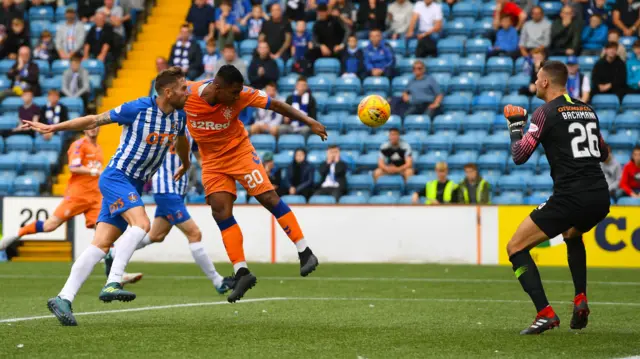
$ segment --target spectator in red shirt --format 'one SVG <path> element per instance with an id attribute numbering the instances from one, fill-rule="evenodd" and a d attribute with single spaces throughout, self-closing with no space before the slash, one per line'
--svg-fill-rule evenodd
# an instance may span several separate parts
<path id="1" fill-rule="evenodd" d="M 636 145 L 632 152 L 631 160 L 624 166 L 622 176 L 620 182 L 620 188 L 628 195 L 634 198 L 640 198 L 640 145 Z"/>
<path id="2" fill-rule="evenodd" d="M 511 16 L 513 24 L 516 24 L 516 28 L 519 32 L 524 24 L 527 18 L 527 14 L 517 5 L 513 2 L 506 0 L 496 0 L 496 9 L 494 13 L 493 27 L 497 30 L 500 26 L 500 20 L 502 16 Z"/>

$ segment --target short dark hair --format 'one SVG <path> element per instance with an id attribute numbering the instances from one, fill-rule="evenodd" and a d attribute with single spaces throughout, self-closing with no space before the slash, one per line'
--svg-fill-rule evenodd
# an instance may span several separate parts
<path id="1" fill-rule="evenodd" d="M 608 31 L 608 34 L 615 33 L 620 36 L 620 31 L 618 29 L 614 28 L 610 28 Z"/>
<path id="2" fill-rule="evenodd" d="M 326 3 L 322 3 L 317 5 L 317 11 L 324 11 L 324 12 L 328 11 L 328 7 Z"/>
<path id="3" fill-rule="evenodd" d="M 468 163 L 463 166 L 463 169 L 472 169 L 476 171 L 478 171 L 478 168 L 476 164 L 474 163 Z"/>
<path id="4" fill-rule="evenodd" d="M 228 43 L 223 47 L 223 51 L 225 49 L 233 49 L 235 52 L 235 47 L 232 43 Z"/>
<path id="5" fill-rule="evenodd" d="M 268 87 L 273 87 L 277 89 L 278 87 L 277 88 L 277 83 L 273 81 L 268 82 L 265 86 L 265 88 Z"/>
<path id="6" fill-rule="evenodd" d="M 395 132 L 400 133 L 400 129 L 396 127 L 393 127 L 389 129 L 390 134 L 391 132 Z"/>
<path id="7" fill-rule="evenodd" d="M 76 53 L 72 55 L 70 59 L 71 62 L 76 61 L 82 62 L 82 56 L 77 53 Z"/>
<path id="8" fill-rule="evenodd" d="M 568 77 L 568 70 L 565 64 L 559 61 L 551 60 L 546 60 L 542 65 L 541 70 L 543 70 L 553 84 L 560 86 L 565 87 Z"/>
<path id="9" fill-rule="evenodd" d="M 215 37 L 214 38 L 213 36 L 209 38 L 206 43 L 207 46 L 212 45 L 210 46 L 215 46 L 216 42 Z"/>
<path id="10" fill-rule="evenodd" d="M 636 151 L 640 151 L 640 145 L 635 145 L 632 150 L 632 152 Z"/>
<path id="11" fill-rule="evenodd" d="M 538 9 L 544 14 L 544 10 L 541 6 L 537 5 L 533 7 L 532 6 L 532 11 L 537 8 Z"/>
<path id="12" fill-rule="evenodd" d="M 162 71 L 156 76 L 155 83 L 155 90 L 160 94 L 162 90 L 172 85 L 177 81 L 183 78 L 185 78 L 185 74 L 181 68 L 176 66 L 174 66 Z"/>
<path id="13" fill-rule="evenodd" d="M 640 47 L 640 40 L 637 40 L 633 43 L 632 48 L 635 48 Z"/>
<path id="14" fill-rule="evenodd" d="M 71 6 L 70 6 L 66 8 L 65 13 L 65 14 L 67 13 L 71 13 L 75 14 L 76 12 L 75 8 Z"/>
<path id="15" fill-rule="evenodd" d="M 306 77 L 301 75 L 301 76 L 298 77 L 296 81 L 297 82 L 305 82 L 305 83 L 307 82 L 307 78 Z"/>
<path id="16" fill-rule="evenodd" d="M 49 89 L 48 92 L 49 95 L 54 94 L 58 94 L 56 95 L 60 96 L 60 91 L 59 91 L 56 89 Z"/>
<path id="17" fill-rule="evenodd" d="M 23 90 L 22 94 L 31 93 L 33 96 L 34 94 L 33 90 L 29 87 L 27 87 L 24 89 Z"/>
<path id="18" fill-rule="evenodd" d="M 617 50 L 618 46 L 618 43 L 611 41 L 610 41 L 606 43 L 605 48 L 616 48 Z"/>
<path id="19" fill-rule="evenodd" d="M 231 65 L 223 65 L 218 71 L 215 77 L 221 79 L 225 85 L 230 85 L 239 83 L 244 85 L 244 78 L 242 74 L 235 66 Z"/>
<path id="20" fill-rule="evenodd" d="M 327 149 L 339 149 L 339 146 L 336 144 L 332 144 L 328 145 Z"/>

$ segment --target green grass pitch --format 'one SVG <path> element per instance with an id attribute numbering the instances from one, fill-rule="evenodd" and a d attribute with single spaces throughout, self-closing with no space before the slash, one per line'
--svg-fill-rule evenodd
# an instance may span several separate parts
<path id="1" fill-rule="evenodd" d="M 171 358 L 448 358 L 619 358 L 640 354 L 640 272 L 636 269 L 589 269 L 589 295 L 592 313 L 588 329 L 574 333 L 569 327 L 573 289 L 568 268 L 541 268 L 545 289 L 561 319 L 561 327 L 538 336 L 518 336 L 519 331 L 529 324 L 536 314 L 533 306 L 508 267 L 440 265 L 344 264 L 323 264 L 308 278 L 299 278 L 297 265 L 253 264 L 252 269 L 258 278 L 258 284 L 239 304 L 226 304 L 225 297 L 217 294 L 195 264 L 160 264 L 132 263 L 127 270 L 146 273 L 142 281 L 127 287 L 139 296 L 131 303 L 103 304 L 96 298 L 105 280 L 99 265 L 74 302 L 75 313 L 93 313 L 77 316 L 79 327 L 61 327 L 53 317 L 7 322 L 7 319 L 49 315 L 45 300 L 57 294 L 66 278 L 71 264 L 0 263 L 0 358 L 65 358 L 70 357 Z M 223 274 L 232 271 L 229 265 L 220 265 Z"/>

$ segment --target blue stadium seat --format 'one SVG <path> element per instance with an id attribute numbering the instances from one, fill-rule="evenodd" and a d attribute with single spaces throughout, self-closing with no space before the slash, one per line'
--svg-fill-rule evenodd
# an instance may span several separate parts
<path id="1" fill-rule="evenodd" d="M 15 63 L 15 60 L 5 59 L 4 60 L 0 60 L 0 74 L 6 74 L 12 68 Z"/>
<path id="2" fill-rule="evenodd" d="M 482 7 L 481 14 L 481 16 L 486 18 L 493 17 L 495 12 L 496 6 L 495 2 L 491 2 L 487 3 L 484 3 Z"/>
<path id="3" fill-rule="evenodd" d="M 470 17 L 474 18 L 479 15 L 480 9 L 476 3 L 472 2 L 462 2 L 458 3 L 455 3 L 453 7 L 452 13 L 454 18 L 465 17 Z"/>
<path id="4" fill-rule="evenodd" d="M 495 197 L 492 199 L 492 203 L 498 205 L 516 205 L 524 203 L 524 198 L 522 192 L 508 192 Z"/>
<path id="5" fill-rule="evenodd" d="M 426 69 L 429 74 L 440 73 L 446 73 L 450 75 L 455 73 L 457 68 L 457 61 L 451 61 L 443 57 L 437 58 L 430 58 L 426 60 Z"/>
<path id="6" fill-rule="evenodd" d="M 444 29 L 449 39 L 453 36 L 459 35 L 462 36 L 471 36 L 472 32 L 472 26 L 475 19 L 469 18 L 455 18 L 450 21 L 446 21 L 444 25 Z M 440 53 L 440 46 L 438 49 L 438 53 Z M 463 53 L 461 51 L 456 53 Z"/>
<path id="7" fill-rule="evenodd" d="M 349 191 L 369 191 L 369 192 L 373 191 L 374 185 L 373 177 L 369 174 L 363 174 L 351 175 L 347 174 L 347 185 Z"/>
<path id="8" fill-rule="evenodd" d="M 459 73 L 483 73 L 484 71 L 485 62 L 484 59 L 480 59 L 472 57 L 467 57 L 459 60 L 458 65 L 458 69 Z"/>
<path id="9" fill-rule="evenodd" d="M 454 138 L 454 151 L 467 150 L 480 151 L 482 146 L 481 143 L 481 138 L 480 138 L 474 134 L 466 134 L 460 135 Z"/>
<path id="10" fill-rule="evenodd" d="M 251 141 L 256 150 L 263 151 L 275 151 L 276 147 L 276 142 L 275 138 L 271 135 L 265 134 L 257 134 L 251 136 Z"/>
<path id="11" fill-rule="evenodd" d="M 328 195 L 312 195 L 309 200 L 309 204 L 332 205 L 337 203 L 336 199 L 332 196 Z"/>
<path id="12" fill-rule="evenodd" d="M 623 197 L 618 199 L 617 204 L 623 206 L 640 206 L 640 198 L 627 197 Z"/>
<path id="13" fill-rule="evenodd" d="M 0 131 L 9 131 L 14 129 L 18 126 L 18 122 L 19 122 L 17 117 L 9 116 L 0 116 Z M 4 142 L 3 140 L 3 144 L 4 146 Z"/>
<path id="14" fill-rule="evenodd" d="M 51 67 L 51 74 L 55 76 L 56 75 L 63 75 L 64 71 L 68 68 L 69 68 L 70 64 L 69 60 L 54 60 Z"/>
<path id="15" fill-rule="evenodd" d="M 623 150 L 630 151 L 638 141 L 638 130 L 626 130 L 624 131 L 619 131 L 615 134 L 609 135 L 607 139 L 607 143 L 611 146 L 613 150 Z"/>
<path id="16" fill-rule="evenodd" d="M 393 128 L 395 128 L 401 131 L 403 130 L 403 126 L 402 119 L 397 115 L 391 115 L 385 124 L 383 124 L 383 125 L 373 129 L 375 133 L 383 133 L 387 135 L 389 130 Z"/>
<path id="17" fill-rule="evenodd" d="M 544 101 L 541 99 L 534 96 L 534 97 L 531 98 L 531 100 L 529 108 L 529 112 L 532 116 L 535 111 L 538 108 L 544 104 Z"/>
<path id="18" fill-rule="evenodd" d="M 636 40 L 638 40 L 639 39 L 635 36 L 622 36 L 619 41 L 620 44 L 624 46 L 627 51 L 632 51 L 632 46 Z"/>
<path id="19" fill-rule="evenodd" d="M 377 182 L 375 183 L 375 187 L 376 191 L 380 192 L 385 191 L 404 191 L 404 187 L 405 183 L 403 177 L 399 175 L 386 175 L 378 178 Z"/>
<path id="20" fill-rule="evenodd" d="M 376 196 L 371 196 L 368 200 L 368 204 L 377 205 L 388 205 L 397 204 L 398 198 L 398 197 L 382 195 L 374 195 Z"/>
<path id="21" fill-rule="evenodd" d="M 498 180 L 497 187 L 502 191 L 518 191 L 522 192 L 526 191 L 528 186 L 529 178 L 517 175 L 511 174 L 509 175 L 505 175 L 501 176 Z"/>
<path id="22" fill-rule="evenodd" d="M 352 151 L 361 152 L 363 149 L 363 138 L 360 136 L 356 136 L 349 134 L 340 136 L 337 140 L 337 143 L 340 147 L 341 150 L 348 151 Z M 378 146 L 371 149 L 377 150 L 382 142 L 378 142 Z M 386 141 L 386 137 L 385 137 L 383 141 Z M 373 137 L 367 137 L 368 139 Z M 375 138 L 377 136 L 372 136 Z M 378 135 L 378 140 L 380 140 Z"/>
<path id="23" fill-rule="evenodd" d="M 337 144 L 337 136 L 329 136 L 327 140 L 328 141 L 322 141 L 321 137 L 315 136 L 310 136 L 307 140 L 307 150 L 312 151 L 316 150 L 321 151 L 325 151 L 330 144 Z M 252 136 L 252 140 L 253 142 L 253 138 Z"/>
<path id="24" fill-rule="evenodd" d="M 423 147 L 423 143 L 427 136 L 427 132 L 423 132 L 413 131 L 415 132 L 410 132 L 401 137 L 402 139 L 410 145 L 414 155 L 421 152 Z"/>
<path id="25" fill-rule="evenodd" d="M 447 93 L 448 88 L 450 79 L 451 79 L 451 75 L 448 73 L 437 73 L 430 75 L 435 79 L 438 84 L 440 88 L 440 92 L 443 93 Z"/>
<path id="26" fill-rule="evenodd" d="M 341 204 L 357 204 L 361 205 L 367 203 L 368 197 L 364 196 L 350 195 L 345 195 L 341 197 L 340 198 L 338 203 Z"/>
<path id="27" fill-rule="evenodd" d="M 541 6 L 544 11 L 545 16 L 550 17 L 548 18 L 553 18 L 557 17 L 560 13 L 561 9 L 563 5 L 561 2 L 547 1 L 543 2 L 539 2 L 539 6 Z"/>
<path id="28" fill-rule="evenodd" d="M 535 175 L 529 179 L 529 189 L 537 191 L 553 191 L 553 181 L 551 177 L 545 174 Z"/>
<path id="29" fill-rule="evenodd" d="M 546 156 L 544 155 L 540 155 L 538 161 L 537 168 L 538 166 L 538 171 L 541 172 L 550 171 L 550 165 Z"/>
<path id="30" fill-rule="evenodd" d="M 627 94 L 623 99 L 620 110 L 624 112 L 624 111 L 635 110 L 640 110 L 640 94 Z"/>
<path id="31" fill-rule="evenodd" d="M 29 9 L 29 17 L 30 21 L 41 21 L 54 22 L 54 12 L 52 7 L 48 6 L 36 6 L 38 7 L 33 7 Z M 50 23 L 49 26 L 51 28 L 53 27 Z"/>
<path id="32" fill-rule="evenodd" d="M 77 3 L 73 3 L 68 2 L 67 1 L 65 6 L 58 6 L 55 12 L 55 21 L 57 22 L 61 22 L 65 20 L 65 15 L 67 8 L 71 7 L 75 9 L 77 9 Z"/>
<path id="33" fill-rule="evenodd" d="M 359 94 L 362 88 L 360 80 L 357 78 L 350 77 L 346 78 L 339 78 L 334 82 L 333 87 L 334 93 L 341 93 L 343 92 L 348 93 Z"/>
<path id="34" fill-rule="evenodd" d="M 466 131 L 479 130 L 487 132 L 490 130 L 493 122 L 493 116 L 483 112 L 474 113 L 474 114 L 462 117 L 461 122 L 461 127 Z"/>
<path id="35" fill-rule="evenodd" d="M 13 186 L 14 178 L 2 176 L 0 178 L 0 195 L 11 195 L 13 192 Z"/>
<path id="36" fill-rule="evenodd" d="M 291 164 L 293 160 L 293 153 L 290 151 L 286 151 L 284 152 L 280 152 L 274 155 L 274 163 L 276 168 L 285 168 Z"/>
<path id="37" fill-rule="evenodd" d="M 404 120 L 404 127 L 405 131 L 423 131 L 427 133 L 431 131 L 431 119 L 426 115 L 408 115 Z"/>
<path id="38" fill-rule="evenodd" d="M 513 73 L 514 64 L 512 59 L 508 57 L 492 57 L 488 59 L 486 69 L 488 74 L 495 73 L 505 73 L 509 75 Z"/>
<path id="39" fill-rule="evenodd" d="M 446 151 L 447 153 L 451 151 L 453 144 L 453 136 L 449 135 L 448 136 L 438 135 L 429 135 L 425 140 L 424 144 L 426 149 L 436 151 Z"/>
<path id="40" fill-rule="evenodd" d="M 406 54 L 406 48 L 404 39 L 394 40 L 389 39 L 385 41 L 387 45 L 388 45 L 393 49 L 394 53 L 404 55 Z"/>
<path id="41" fill-rule="evenodd" d="M 371 76 L 364 79 L 363 88 L 365 92 L 369 92 L 373 91 L 378 92 L 382 92 L 388 95 L 390 90 L 390 83 L 389 78 L 381 76 L 377 76 L 375 77 Z"/>
<path id="42" fill-rule="evenodd" d="M 402 196 L 398 199 L 397 204 L 409 205 L 413 204 L 413 199 L 412 195 L 406 195 Z M 421 202 L 419 203 L 425 203 L 423 202 L 425 201 Z"/>
<path id="43" fill-rule="evenodd" d="M 457 76 L 450 79 L 448 89 L 448 93 L 461 92 L 475 92 L 477 85 L 478 80 L 474 78 L 465 76 Z"/>
<path id="44" fill-rule="evenodd" d="M 475 97 L 474 98 L 472 104 L 472 111 L 476 112 L 477 111 L 486 111 L 497 112 L 499 107 L 501 97 L 502 97 L 500 93 L 488 92 Z"/>
<path id="45" fill-rule="evenodd" d="M 254 39 L 245 39 L 240 42 L 240 56 L 244 56 L 253 55 L 254 52 L 257 47 L 258 41 Z"/>
<path id="46" fill-rule="evenodd" d="M 594 108 L 599 111 L 602 110 L 613 110 L 617 112 L 620 106 L 619 100 L 617 96 L 612 94 L 598 94 L 593 97 L 591 103 Z"/>
<path id="47" fill-rule="evenodd" d="M 13 188 L 15 192 L 24 191 L 39 192 L 39 188 L 41 184 L 34 177 L 30 176 L 23 175 L 15 178 L 13 184 Z"/>
<path id="48" fill-rule="evenodd" d="M 442 104 L 442 108 L 445 112 L 454 111 L 460 111 L 465 113 L 469 112 L 471 104 L 471 98 L 466 96 L 454 95 L 449 95 L 444 97 Z"/>
<path id="49" fill-rule="evenodd" d="M 11 85 L 11 80 L 9 80 L 6 76 L 2 75 L 0 75 L 0 90 L 4 90 L 9 89 L 9 88 Z"/>
<path id="50" fill-rule="evenodd" d="M 292 204 L 306 204 L 307 202 L 304 196 L 298 195 L 284 195 L 286 196 L 282 196 L 282 200 L 286 203 L 291 205 Z"/>
<path id="51" fill-rule="evenodd" d="M 500 103 L 500 108 L 499 112 L 502 112 L 502 108 L 507 105 L 510 104 L 522 107 L 528 111 L 529 109 L 529 100 L 526 96 L 520 95 L 508 95 L 503 97 Z"/>
<path id="52" fill-rule="evenodd" d="M 617 116 L 614 121 L 614 125 L 617 130 L 640 129 L 640 121 L 637 115 L 630 113 L 625 113 Z"/>
<path id="53" fill-rule="evenodd" d="M 539 160 L 540 155 L 538 152 L 534 152 L 528 160 L 524 164 L 518 165 L 515 164 L 510 155 L 508 156 L 507 163 L 507 170 L 511 172 L 516 171 L 526 170 L 535 171 L 537 167 Z"/>
<path id="54" fill-rule="evenodd" d="M 502 172 L 505 170 L 508 159 L 506 153 L 500 155 L 496 153 L 488 153 L 481 155 L 478 159 L 477 163 L 480 171 L 497 170 Z"/>
<path id="55" fill-rule="evenodd" d="M 81 66 L 84 68 L 88 71 L 90 75 L 99 75 L 103 77 L 104 77 L 105 73 L 105 67 L 103 62 L 99 60 L 95 59 L 88 59 L 90 60 L 86 60 L 82 61 Z"/>
<path id="56" fill-rule="evenodd" d="M 308 79 L 309 88 L 313 91 L 318 92 L 324 92 L 331 93 L 334 79 L 328 76 L 313 76 Z"/>
<path id="57" fill-rule="evenodd" d="M 487 39 L 483 38 L 474 38 L 476 39 L 471 39 L 467 41 L 465 45 L 467 54 L 472 54 L 477 53 L 482 54 L 486 54 L 488 50 L 492 43 Z"/>
<path id="58" fill-rule="evenodd" d="M 347 132 L 348 133 L 352 131 L 363 131 L 370 132 L 369 128 L 364 126 L 357 115 L 348 115 L 343 118 L 342 122 L 343 130 Z"/>
<path id="59" fill-rule="evenodd" d="M 457 132 L 460 128 L 461 120 L 465 115 L 465 113 L 459 112 L 448 112 L 448 113 L 441 115 L 436 116 L 433 122 L 432 126 L 435 132 L 436 131 L 448 130 Z"/>
<path id="60" fill-rule="evenodd" d="M 408 84 L 412 79 L 412 77 L 407 75 L 402 75 L 404 76 L 398 76 L 393 79 L 391 84 L 392 90 L 392 95 L 395 96 L 401 96 L 402 92 L 406 90 Z"/>
<path id="61" fill-rule="evenodd" d="M 23 104 L 23 100 L 19 97 L 6 97 L 0 104 L 0 113 L 2 112 L 6 113 L 7 112 L 18 112 L 19 106 L 20 108 Z"/>
<path id="62" fill-rule="evenodd" d="M 278 151 L 294 150 L 298 148 L 305 148 L 305 141 L 304 136 L 296 134 L 286 134 L 279 136 L 277 145 Z"/>
<path id="63" fill-rule="evenodd" d="M 501 131 L 488 136 L 482 139 L 482 144 L 485 150 L 489 151 L 492 150 L 508 150 L 510 145 L 510 138 L 507 131 Z"/>
<path id="64" fill-rule="evenodd" d="M 41 171 L 49 175 L 50 170 L 50 166 L 49 159 L 45 155 L 37 154 L 33 154 L 28 156 L 24 159 L 23 166 L 23 170 L 28 170 Z"/>
<path id="65" fill-rule="evenodd" d="M 187 202 L 191 204 L 205 204 L 206 202 L 206 197 L 202 194 L 201 194 L 192 193 L 187 195 Z"/>
<path id="66" fill-rule="evenodd" d="M 462 170 L 464 165 L 471 163 L 475 163 L 478 158 L 478 151 L 472 151 L 466 150 L 464 151 L 459 151 L 454 154 L 449 156 L 447 160 L 450 170 Z"/>
<path id="67" fill-rule="evenodd" d="M 340 132 L 342 129 L 342 119 L 348 116 L 348 112 L 334 112 L 327 114 L 318 114 L 318 121 L 322 123 L 326 127 L 327 131 L 335 131 Z"/>
<path id="68" fill-rule="evenodd" d="M 247 202 L 247 192 L 243 190 L 237 192 L 235 201 L 233 202 L 236 204 L 246 204 Z"/>
<path id="69" fill-rule="evenodd" d="M 441 162 L 446 162 L 448 158 L 448 151 L 436 150 L 431 150 L 423 155 L 418 156 L 418 158 L 414 160 L 414 166 L 417 170 L 421 172 L 426 171 L 433 171 L 436 163 Z M 428 149 L 432 147 L 427 146 Z"/>
<path id="70" fill-rule="evenodd" d="M 498 73 L 493 73 L 495 74 L 490 74 L 479 79 L 477 91 L 481 92 L 486 91 L 492 91 L 504 93 L 507 88 L 507 80 L 508 76 L 506 74 Z"/>
<path id="71" fill-rule="evenodd" d="M 328 112 L 336 111 L 340 111 L 355 112 L 358 104 L 358 99 L 355 98 L 355 95 L 349 96 L 345 93 L 346 94 L 337 95 L 330 97 L 326 105 Z"/>
<path id="72" fill-rule="evenodd" d="M 59 90 L 62 86 L 62 77 L 60 76 L 54 76 L 56 77 L 48 78 L 44 79 L 41 83 L 42 91 L 43 93 L 47 93 L 50 90 L 54 89 Z"/>
<path id="73" fill-rule="evenodd" d="M 596 62 L 599 60 L 599 56 L 578 56 L 578 61 L 580 68 L 581 72 L 590 72 L 592 71 L 594 67 Z"/>
<path id="74" fill-rule="evenodd" d="M 494 31 L 493 27 L 493 23 L 491 19 L 487 18 L 482 19 L 478 20 L 472 25 L 472 35 L 477 38 L 478 37 L 489 37 Z"/>
<path id="75" fill-rule="evenodd" d="M 53 136 L 49 141 L 45 140 L 44 137 L 37 135 L 34 143 L 36 152 L 39 151 L 55 151 L 59 152 L 62 151 L 62 136 L 58 135 Z"/>
<path id="76" fill-rule="evenodd" d="M 527 75 L 523 73 L 519 73 L 515 75 L 510 77 L 507 82 L 507 88 L 509 92 L 518 92 L 521 88 L 526 87 L 528 87 L 531 79 L 530 76 Z"/>
<path id="77" fill-rule="evenodd" d="M 278 88 L 281 93 L 288 93 L 293 92 L 297 79 L 299 76 L 295 74 L 291 74 L 284 77 L 281 77 L 278 81 Z"/>
<path id="78" fill-rule="evenodd" d="M 39 74 L 42 76 L 48 77 L 50 74 L 50 66 L 48 61 L 42 60 L 33 60 L 33 62 L 37 65 L 39 70 Z"/>
<path id="79" fill-rule="evenodd" d="M 42 107 L 46 105 L 47 101 L 48 101 L 46 96 L 37 96 L 39 97 L 34 97 L 33 102 L 34 105 L 38 107 Z"/>
<path id="80" fill-rule="evenodd" d="M 341 67 L 340 63 L 337 59 L 331 58 L 320 58 L 315 61 L 314 66 L 314 71 L 316 75 L 321 74 L 333 74 L 338 75 L 340 72 L 340 67 Z"/>
<path id="81" fill-rule="evenodd" d="M 313 165 L 318 167 L 318 165 L 326 160 L 326 151 L 312 151 L 307 154 L 307 161 Z"/>
<path id="82" fill-rule="evenodd" d="M 395 70 L 396 74 L 403 75 L 411 75 L 412 73 L 412 67 L 415 60 L 415 58 L 400 58 L 402 59 L 397 59 L 395 63 Z"/>
<path id="83" fill-rule="evenodd" d="M 415 175 L 413 176 L 412 176 L 407 179 L 406 188 L 407 193 L 419 192 L 421 190 L 425 189 L 426 183 L 434 179 L 434 178 L 431 177 L 426 175 Z"/>
<path id="84" fill-rule="evenodd" d="M 446 38 L 438 41 L 437 48 L 438 54 L 446 54 L 450 53 L 457 54 L 462 54 L 464 51 L 464 43 L 462 40 L 453 38 Z M 470 32 L 470 27 L 466 31 Z"/>
<path id="85" fill-rule="evenodd" d="M 68 107 L 69 112 L 73 112 L 84 113 L 84 104 L 81 98 L 77 97 L 63 97 L 60 99 L 60 103 Z"/>
<path id="86" fill-rule="evenodd" d="M 379 152 L 369 152 L 369 153 L 361 155 L 356 159 L 356 167 L 359 171 L 364 170 L 368 171 L 373 170 L 377 167 L 379 156 Z"/>
<path id="87" fill-rule="evenodd" d="M 6 147 L 8 152 L 14 152 L 12 151 L 23 152 L 33 152 L 33 142 L 34 142 L 32 137 L 28 135 L 14 135 L 7 138 L 5 144 L 6 142 Z"/>

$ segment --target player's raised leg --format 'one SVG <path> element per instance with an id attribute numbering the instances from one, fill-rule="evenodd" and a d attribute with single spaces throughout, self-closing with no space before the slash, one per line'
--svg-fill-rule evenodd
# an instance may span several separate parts
<path id="1" fill-rule="evenodd" d="M 296 246 L 298 252 L 300 263 L 300 275 L 304 277 L 314 271 L 319 264 L 318 260 L 309 247 L 305 239 L 301 228 L 294 213 L 284 201 L 278 196 L 274 190 L 271 190 L 256 196 L 257 200 L 274 215 L 282 229 Z"/>
<path id="2" fill-rule="evenodd" d="M 567 247 L 567 254 L 568 262 L 574 285 L 575 292 L 573 313 L 570 324 L 570 329 L 582 329 L 586 327 L 588 323 L 588 318 L 590 311 L 588 306 L 586 293 L 587 281 L 586 251 L 582 236 L 582 232 L 575 228 L 574 227 L 562 234 Z"/>
<path id="3" fill-rule="evenodd" d="M 6 237 L 0 240 L 0 251 L 4 250 L 8 248 L 22 237 L 26 235 L 45 232 L 52 232 L 64 223 L 64 220 L 53 215 L 45 221 L 34 221 L 20 228 L 16 236 Z"/>
<path id="4" fill-rule="evenodd" d="M 232 213 L 233 203 L 235 199 L 235 195 L 230 192 L 223 191 L 211 193 L 207 197 L 207 202 L 211 208 L 213 216 L 221 232 L 224 245 L 230 260 L 232 262 L 235 274 L 234 279 L 235 284 L 233 290 L 228 297 L 228 301 L 233 303 L 242 298 L 248 290 L 254 287 L 258 280 L 248 269 L 243 247 L 243 235 L 241 230 Z M 231 177 L 220 179 L 225 182 L 227 187 L 231 186 L 235 192 L 235 183 Z"/>
<path id="5" fill-rule="evenodd" d="M 533 323 L 526 329 L 521 332 L 521 334 L 539 334 L 545 331 L 553 328 L 559 326 L 560 320 L 549 303 L 545 294 L 538 269 L 530 254 L 530 249 L 543 242 L 549 238 L 533 221 L 529 215 L 524 219 L 507 245 L 507 250 L 514 272 L 525 292 L 529 295 L 533 302 L 538 313 Z"/>
<path id="6" fill-rule="evenodd" d="M 78 325 L 72 313 L 72 303 L 77 293 L 82 285 L 91 273 L 96 264 L 103 258 L 110 247 L 122 233 L 118 227 L 107 223 L 101 223 L 97 226 L 95 235 L 93 240 L 89 246 L 78 258 L 73 265 L 69 276 L 59 295 L 48 300 L 48 308 L 58 319 L 62 325 L 73 326 Z"/>

